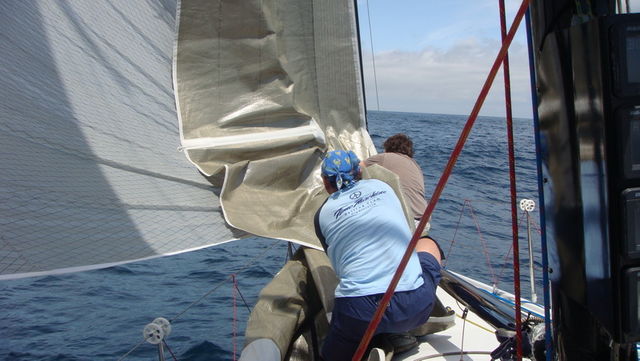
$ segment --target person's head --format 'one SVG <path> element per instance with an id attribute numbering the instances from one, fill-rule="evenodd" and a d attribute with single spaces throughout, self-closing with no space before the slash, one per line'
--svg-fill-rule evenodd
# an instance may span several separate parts
<path id="1" fill-rule="evenodd" d="M 360 175 L 360 161 L 353 151 L 335 150 L 327 153 L 324 158 L 321 168 L 321 172 L 325 186 L 328 192 L 332 193 L 339 190 L 349 188 L 355 184 L 359 179 Z"/>
<path id="2" fill-rule="evenodd" d="M 384 152 L 391 153 L 397 153 L 404 154 L 412 158 L 414 154 L 413 144 L 410 138 L 406 134 L 400 133 L 392 136 L 387 139 L 383 144 Z"/>

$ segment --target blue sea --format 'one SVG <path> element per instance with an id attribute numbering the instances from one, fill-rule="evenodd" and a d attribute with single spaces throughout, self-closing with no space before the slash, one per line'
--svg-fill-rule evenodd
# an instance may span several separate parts
<path id="1" fill-rule="evenodd" d="M 286 262 L 287 244 L 282 241 L 258 238 L 251 238 L 181 255 L 81 273 L 0 282 L 0 360 L 45 360 L 50 361 L 119 360 L 126 355 L 125 360 L 157 360 L 157 347 L 146 343 L 141 344 L 143 327 L 157 317 L 174 319 L 165 357 L 185 361 L 234 360 L 234 349 L 237 358 L 242 347 L 244 330 L 251 306 L 256 302 L 259 291 Z M 506 126 L 504 118 L 479 117 L 433 215 L 431 235 L 438 240 L 448 257 L 447 268 L 513 292 L 512 245 Z M 416 159 L 423 169 L 428 197 L 432 193 L 466 120 L 466 116 L 373 111 L 369 113 L 369 131 L 379 152 L 387 136 L 402 132 L 413 138 Z M 535 152 L 532 120 L 514 119 L 518 199 L 534 199 L 538 204 Z M 527 265 L 526 218 L 519 212 L 521 273 L 523 296 L 530 297 Z M 542 299 L 540 257 L 539 216 L 537 207 L 531 214 L 537 294 Z M 239 293 L 233 291 L 232 273 L 237 281 Z"/>

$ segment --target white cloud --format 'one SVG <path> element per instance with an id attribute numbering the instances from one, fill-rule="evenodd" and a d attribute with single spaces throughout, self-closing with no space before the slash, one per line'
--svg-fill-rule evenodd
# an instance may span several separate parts
<path id="1" fill-rule="evenodd" d="M 500 42 L 496 40 L 470 37 L 458 41 L 445 50 L 428 46 L 418 51 L 395 51 L 376 54 L 375 60 L 380 106 L 381 110 L 434 113 L 459 114 L 469 114 L 499 50 Z M 531 108 L 528 62 L 526 46 L 514 42 L 510 51 L 511 81 L 513 109 L 513 116 L 531 118 Z M 480 114 L 501 116 L 505 114 L 503 77 L 501 69 Z M 365 53 L 363 58 L 367 88 L 367 104 L 369 109 L 377 109 L 376 103 L 371 56 Z"/>

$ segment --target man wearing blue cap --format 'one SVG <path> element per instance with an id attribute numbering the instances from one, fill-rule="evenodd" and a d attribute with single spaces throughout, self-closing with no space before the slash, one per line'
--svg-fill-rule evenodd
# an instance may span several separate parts
<path id="1" fill-rule="evenodd" d="M 374 179 L 360 180 L 359 158 L 351 151 L 337 150 L 328 153 L 323 161 L 321 170 L 323 182 L 329 196 L 314 217 L 316 233 L 326 251 L 339 280 L 335 293 L 335 301 L 331 319 L 330 329 L 321 352 L 324 361 L 350 360 L 356 349 L 405 252 L 412 235 L 399 200 L 390 186 L 379 180 Z M 377 329 L 376 334 L 406 332 L 426 322 L 435 302 L 435 291 L 440 279 L 440 253 L 435 243 L 426 237 L 419 242 L 397 286 L 393 297 Z"/>

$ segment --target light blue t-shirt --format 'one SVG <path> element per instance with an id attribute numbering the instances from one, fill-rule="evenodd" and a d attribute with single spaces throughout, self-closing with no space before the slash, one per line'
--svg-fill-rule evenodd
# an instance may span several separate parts
<path id="1" fill-rule="evenodd" d="M 352 188 L 332 193 L 319 211 L 318 226 L 327 247 L 328 255 L 340 281 L 335 292 L 335 297 L 350 297 L 370 295 L 385 292 L 404 254 L 412 235 L 403 212 L 401 204 L 391 187 L 379 179 L 359 180 Z M 395 291 L 407 291 L 416 289 L 423 284 L 422 272 L 417 255 L 414 251 Z"/>

